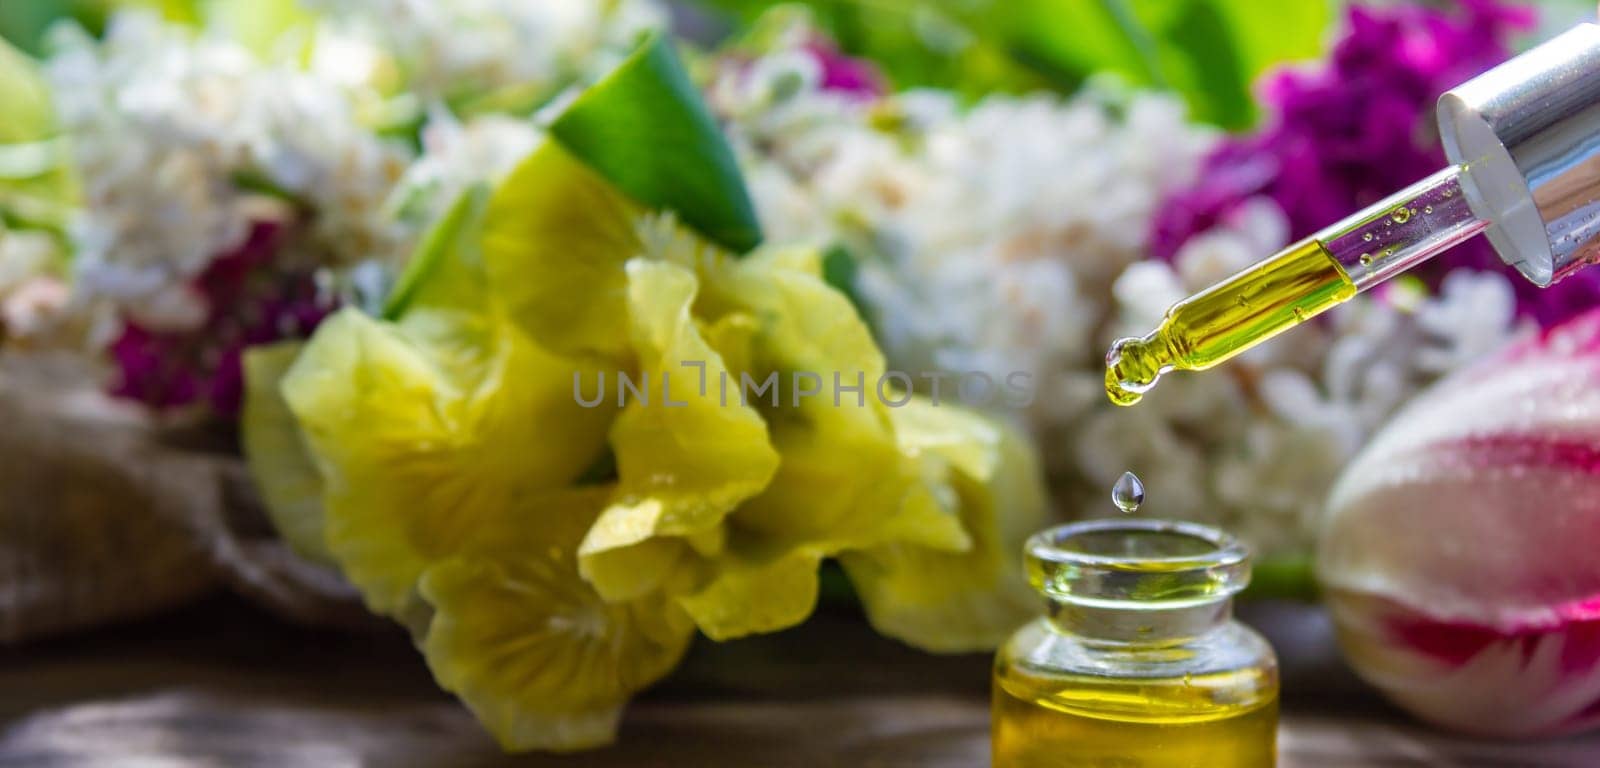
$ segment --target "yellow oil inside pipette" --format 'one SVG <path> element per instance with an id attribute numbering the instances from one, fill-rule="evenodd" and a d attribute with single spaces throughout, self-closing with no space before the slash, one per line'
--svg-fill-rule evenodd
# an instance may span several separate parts
<path id="1" fill-rule="evenodd" d="M 1176 369 L 1206 370 L 1357 295 L 1357 285 L 1323 244 L 1314 238 L 1302 241 L 1212 287 L 1169 308 L 1161 325 L 1146 337 L 1119 341 L 1108 354 L 1105 385 L 1108 397 L 1116 404 L 1125 406 L 1137 403 L 1163 373 Z"/>
<path id="2" fill-rule="evenodd" d="M 1481 232 L 1489 224 L 1476 216 L 1461 183 L 1467 168 L 1458 166 L 1444 169 L 1171 307 L 1158 328 L 1146 336 L 1117 341 L 1107 355 L 1105 384 L 1108 397 L 1117 405 L 1134 405 L 1169 370 L 1206 370 L 1282 333 Z"/>

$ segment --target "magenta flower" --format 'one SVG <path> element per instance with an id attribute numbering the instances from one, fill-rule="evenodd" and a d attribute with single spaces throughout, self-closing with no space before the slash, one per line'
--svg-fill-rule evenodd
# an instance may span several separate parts
<path id="1" fill-rule="evenodd" d="M 204 402 L 219 416 L 231 418 L 238 414 L 243 390 L 241 355 L 247 347 L 290 338 L 306 338 L 335 307 L 335 302 L 320 292 L 311 273 L 285 272 L 274 262 L 291 234 L 288 226 L 280 222 L 256 222 L 245 241 L 234 250 L 217 258 L 191 284 L 206 305 L 206 321 L 195 330 L 175 331 L 150 328 L 126 316 L 122 332 L 108 348 L 120 375 L 111 390 L 113 395 L 134 400 L 161 410 Z"/>
<path id="2" fill-rule="evenodd" d="M 1403 410 L 1348 467 L 1334 488 L 1319 540 L 1317 570 L 1347 658 L 1357 672 L 1402 707 L 1427 720 L 1474 734 L 1533 736 L 1579 731 L 1600 726 L 1600 499 L 1600 311 L 1593 311 L 1513 345 L 1503 352 L 1444 380 Z"/>
<path id="3" fill-rule="evenodd" d="M 871 100 L 886 95 L 889 90 L 887 81 L 879 69 L 870 61 L 849 56 L 840 51 L 834 42 L 820 35 L 815 35 L 802 48 L 819 63 L 821 71 L 821 90 L 839 92 L 865 100 Z"/>
<path id="4" fill-rule="evenodd" d="M 1246 199 L 1264 195 L 1282 207 L 1294 238 L 1304 237 L 1442 167 L 1446 163 L 1434 123 L 1434 104 L 1441 93 L 1510 57 L 1509 39 L 1533 25 L 1533 10 L 1492 0 L 1465 0 L 1449 9 L 1414 3 L 1381 8 L 1350 6 L 1342 32 L 1326 64 L 1277 72 L 1260 83 L 1260 95 L 1271 117 L 1259 133 L 1227 139 L 1208 157 L 1195 185 L 1166 199 L 1152 225 L 1150 240 L 1153 255 L 1169 259 L 1190 237 L 1225 223 Z M 1546 290 L 1516 278 L 1520 313 L 1548 326 L 1600 303 L 1600 270 L 1589 270 Z M 1506 270 L 1485 239 L 1477 238 L 1424 267 L 1420 276 L 1434 284 L 1452 267 Z"/>

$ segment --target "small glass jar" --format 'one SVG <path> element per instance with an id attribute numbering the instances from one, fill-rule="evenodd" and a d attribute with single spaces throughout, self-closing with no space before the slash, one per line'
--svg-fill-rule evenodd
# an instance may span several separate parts
<path id="1" fill-rule="evenodd" d="M 1231 618 L 1231 598 L 1249 582 L 1249 551 L 1232 536 L 1200 524 L 1139 519 L 1105 519 L 1060 526 L 1038 533 L 1027 542 L 1025 554 L 1030 581 L 1047 599 L 1048 615 L 1018 630 L 996 655 L 993 687 L 993 764 L 995 768 L 1136 767 L 1254 768 L 1275 765 L 1278 686 L 1277 663 L 1270 645 L 1259 635 Z"/>

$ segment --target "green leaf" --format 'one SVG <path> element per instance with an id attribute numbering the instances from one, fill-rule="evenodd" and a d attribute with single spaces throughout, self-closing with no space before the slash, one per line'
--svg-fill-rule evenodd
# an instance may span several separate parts
<path id="1" fill-rule="evenodd" d="M 202 6 L 217 5 L 244 6 L 253 0 L 0 0 L 0 36 L 28 54 L 35 56 L 45 56 L 47 31 L 58 21 L 73 21 L 96 37 L 102 34 L 110 16 L 121 9 L 140 9 L 152 11 L 169 21 L 187 24 L 198 24 L 210 10 Z M 249 21 L 254 25 L 268 19 L 263 9 L 252 9 Z M 294 0 L 259 0 L 262 6 L 294 5 Z M 248 36 L 261 33 L 261 27 L 251 27 L 244 33 Z"/>
<path id="2" fill-rule="evenodd" d="M 1218 45 L 1216 41 L 1228 39 L 1229 22 L 1213 4 L 1192 2 L 1184 6 L 1186 12 L 1170 33 L 1169 67 L 1178 68 L 1190 65 L 1193 91 L 1209 96 L 1209 102 L 1195 109 L 1210 112 L 1217 122 L 1236 128 L 1246 127 L 1255 119 L 1255 106 L 1249 90 L 1253 78 L 1241 58 L 1238 46 Z"/>
<path id="3" fill-rule="evenodd" d="M 1289 3 L 1260 0 L 1017 0 L 1008 4 L 1006 35 L 1021 56 L 1062 82 L 1080 81 L 1098 73 L 1115 72 L 1137 85 L 1171 88 L 1185 97 L 1196 117 L 1234 130 L 1249 127 L 1257 118 L 1251 86 L 1269 67 L 1282 62 L 1314 58 L 1322 53 L 1325 35 L 1333 18 L 1333 4 L 1327 0 Z"/>
<path id="4" fill-rule="evenodd" d="M 490 298 L 482 242 L 484 221 L 490 198 L 489 186 L 479 183 L 461 192 L 448 210 L 432 225 L 391 291 L 382 308 L 382 318 L 401 325 L 415 344 L 426 348 L 465 381 L 476 379 L 488 374 L 482 349 L 494 345 L 497 323 Z"/>
<path id="5" fill-rule="evenodd" d="M 103 28 L 110 3 L 106 0 L 0 0 L 0 36 L 20 50 L 35 56 L 44 55 L 45 34 L 56 21 L 72 20 L 96 34 Z"/>
<path id="6" fill-rule="evenodd" d="M 754 248 L 761 240 L 759 224 L 732 151 L 666 37 L 651 36 L 616 70 L 580 96 L 552 125 L 549 133 L 575 156 L 637 202 L 648 207 L 674 210 L 683 222 L 717 243 L 739 254 Z"/>
<path id="7" fill-rule="evenodd" d="M 856 284 L 860 269 L 857 260 L 848 247 L 836 243 L 823 251 L 821 266 L 823 279 L 828 284 L 846 296 L 862 318 L 866 318 L 871 315 L 865 311 L 866 304 L 859 293 Z"/>
<path id="8" fill-rule="evenodd" d="M 795 24 L 813 25 L 837 42 L 843 51 L 870 58 L 898 88 L 927 86 L 954 89 L 970 96 L 996 91 L 1022 91 L 1057 85 L 1020 60 L 1000 33 L 1005 0 L 933 0 L 913 3 L 872 0 L 809 0 L 800 4 L 786 0 L 700 0 L 735 21 L 744 30 L 733 44 L 736 49 L 758 52 L 767 50 Z"/>
<path id="9" fill-rule="evenodd" d="M 916 3 L 892 3 L 875 0 L 806 0 L 811 20 L 851 54 L 867 56 L 884 69 L 897 87 L 931 86 L 954 89 L 974 98 L 997 90 L 1022 91 L 1048 86 L 1068 93 L 1096 74 L 1116 74 L 1134 85 L 1170 89 L 1184 96 L 1197 118 L 1230 128 L 1246 128 L 1257 118 L 1251 91 L 1254 81 L 1275 64 L 1320 56 L 1336 5 L 1332 0 L 1283 3 L 1275 0 L 932 0 Z M 796 22 L 793 3 L 761 19 L 760 14 L 778 4 L 775 0 L 700 0 L 747 25 L 751 32 L 738 44 L 758 48 L 775 37 L 770 28 Z"/>
<path id="10" fill-rule="evenodd" d="M 198 24 L 202 18 L 201 5 L 207 0 L 106 0 L 107 4 L 114 10 L 119 7 L 138 8 L 153 10 L 167 20 L 187 24 Z"/>
<path id="11" fill-rule="evenodd" d="M 200 6 L 198 12 L 209 27 L 223 30 L 229 38 L 240 42 L 261 57 L 270 58 L 275 54 L 309 46 L 313 32 L 311 25 L 315 17 L 295 0 L 197 0 Z M 180 5 L 188 3 L 174 3 L 168 0 L 167 5 Z"/>
<path id="12" fill-rule="evenodd" d="M 1248 599 L 1282 599 L 1314 602 L 1318 598 L 1319 590 L 1314 574 L 1313 562 L 1310 557 L 1302 555 L 1289 555 L 1261 559 L 1253 565 L 1251 581 L 1241 597 Z"/>
<path id="13" fill-rule="evenodd" d="M 34 61 L 13 47 L 0 42 L 0 113 L 6 117 L 0 121 L 0 142 L 7 144 L 31 143 L 50 138 L 57 132 L 49 88 L 41 76 Z"/>
<path id="14" fill-rule="evenodd" d="M 29 223 L 47 228 L 64 223 L 65 212 L 77 195 L 67 147 L 60 138 L 49 89 L 32 59 L 0 40 L 0 122 L 0 212 L 8 221 Z"/>
<path id="15" fill-rule="evenodd" d="M 442 217 L 432 226 L 404 269 L 384 306 L 384 319 L 397 320 L 410 308 L 418 303 L 439 308 L 448 307 L 469 309 L 484 302 L 484 270 L 479 240 L 484 213 L 488 205 L 489 191 L 486 185 L 478 184 L 462 192 Z"/>

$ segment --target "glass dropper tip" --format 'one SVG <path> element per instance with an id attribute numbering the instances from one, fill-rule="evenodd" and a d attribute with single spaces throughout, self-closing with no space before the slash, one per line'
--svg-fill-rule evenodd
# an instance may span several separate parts
<path id="1" fill-rule="evenodd" d="M 1115 405 L 1130 406 L 1139 402 L 1144 394 L 1151 390 L 1168 366 L 1166 360 L 1157 353 L 1166 349 L 1165 345 L 1157 343 L 1153 337 L 1140 338 L 1126 338 L 1116 341 L 1110 348 L 1106 357 L 1106 394 Z"/>

